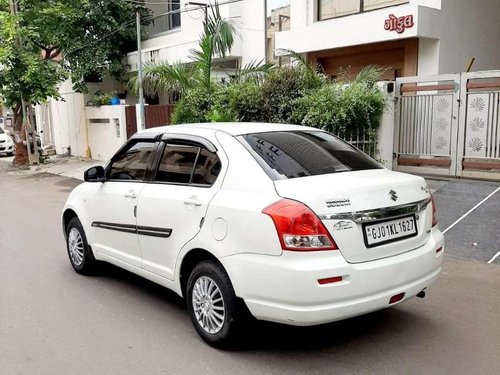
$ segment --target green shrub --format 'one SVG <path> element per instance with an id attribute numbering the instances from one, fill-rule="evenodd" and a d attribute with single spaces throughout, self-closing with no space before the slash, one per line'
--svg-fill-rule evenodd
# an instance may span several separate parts
<path id="1" fill-rule="evenodd" d="M 295 103 L 296 107 L 292 117 L 298 123 L 309 126 L 321 128 L 342 136 L 349 133 L 363 132 L 372 129 L 377 129 L 385 106 L 385 98 L 383 92 L 375 85 L 363 81 L 350 84 L 338 82 L 328 84 L 319 89 L 314 91 L 299 99 Z"/>
<path id="2" fill-rule="evenodd" d="M 301 98 L 297 99 L 294 103 L 294 110 L 292 114 L 292 121 L 295 123 L 315 127 L 337 133 L 341 130 L 342 125 L 345 124 L 347 116 L 346 112 L 347 108 L 343 107 L 339 98 L 342 94 L 342 88 L 336 84 L 329 84 L 318 89 Z"/>
<path id="3" fill-rule="evenodd" d="M 110 105 L 113 97 L 116 96 L 116 92 L 106 92 L 102 90 L 97 90 L 94 94 L 91 101 L 92 106 L 99 107 L 105 105 Z"/>
<path id="4" fill-rule="evenodd" d="M 251 81 L 245 81 L 228 86 L 220 95 L 221 100 L 226 100 L 227 105 L 232 113 L 234 113 L 238 121 L 243 122 L 260 122 L 265 121 L 262 110 L 263 104 L 262 89 L 258 83 Z"/>
<path id="5" fill-rule="evenodd" d="M 302 97 L 324 85 L 327 81 L 322 75 L 316 74 L 311 74 L 310 70 L 302 66 L 294 66 L 276 69 L 270 73 L 262 85 L 261 89 L 262 91 L 263 105 L 262 109 L 263 117 L 267 122 L 278 123 L 286 123 L 291 121 L 295 106 L 295 100 Z"/>
<path id="6" fill-rule="evenodd" d="M 172 117 L 172 123 L 225 122 L 239 121 L 247 122 L 294 123 L 323 129 L 347 139 L 359 137 L 368 139 L 370 143 L 370 153 L 375 154 L 376 133 L 385 104 L 384 93 L 375 84 L 381 70 L 371 68 L 364 70 L 351 83 L 346 80 L 331 81 L 323 75 L 315 73 L 310 67 L 299 65 L 291 67 L 276 68 L 260 80 L 235 81 L 229 84 L 213 84 L 210 89 L 198 88 L 188 90 L 178 103 Z"/>
<path id="7" fill-rule="evenodd" d="M 207 116 L 212 107 L 213 101 L 213 92 L 204 88 L 196 88 L 187 91 L 177 104 L 172 114 L 171 121 L 172 124 L 180 124 L 199 123 L 207 121 Z"/>
<path id="8" fill-rule="evenodd" d="M 237 120 L 234 114 L 227 108 L 219 108 L 213 107 L 210 111 L 206 116 L 206 120 L 209 122 L 236 122 Z"/>

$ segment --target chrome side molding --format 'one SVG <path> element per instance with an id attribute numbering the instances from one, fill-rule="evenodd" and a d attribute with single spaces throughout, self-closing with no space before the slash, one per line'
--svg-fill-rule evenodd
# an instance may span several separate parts
<path id="1" fill-rule="evenodd" d="M 432 199 L 430 197 L 420 201 L 402 205 L 371 210 L 327 215 L 319 215 L 320 220 L 350 220 L 359 223 L 371 222 L 391 218 L 396 218 L 420 212 L 427 208 Z"/>

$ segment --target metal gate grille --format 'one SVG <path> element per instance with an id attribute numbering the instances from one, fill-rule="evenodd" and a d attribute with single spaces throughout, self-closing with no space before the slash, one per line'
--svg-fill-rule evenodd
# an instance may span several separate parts
<path id="1" fill-rule="evenodd" d="M 467 93 L 467 100 L 468 107 L 467 116 L 467 122 L 465 146 L 465 157 L 496 158 L 500 158 L 500 134 L 499 123 L 500 93 L 479 94 L 473 93 Z"/>
<path id="2" fill-rule="evenodd" d="M 435 174 L 450 175 L 454 173 L 455 165 L 456 141 L 458 108 L 458 89 L 461 75 L 445 75 L 438 77 L 414 77 L 398 79 L 396 83 L 398 97 L 396 120 L 395 149 L 397 157 L 394 163 L 396 169 L 413 173 Z"/>
<path id="3" fill-rule="evenodd" d="M 413 95 L 401 97 L 400 110 L 401 110 L 400 125 L 399 149 L 402 154 L 409 155 L 427 155 L 444 156 L 449 157 L 451 152 L 451 132 L 452 118 L 451 103 L 453 99 L 453 95 L 443 94 L 427 95 Z"/>
<path id="4" fill-rule="evenodd" d="M 398 79 L 396 83 L 398 103 L 396 117 L 395 146 L 396 159 L 393 167 L 398 170 L 415 173 L 473 177 L 500 180 L 500 71 L 424 77 L 410 77 Z"/>
<path id="5" fill-rule="evenodd" d="M 500 180 L 500 71 L 493 72 L 463 73 L 461 83 L 461 96 L 460 125 L 458 139 L 458 159 L 462 167 L 457 172 L 457 176 Z"/>

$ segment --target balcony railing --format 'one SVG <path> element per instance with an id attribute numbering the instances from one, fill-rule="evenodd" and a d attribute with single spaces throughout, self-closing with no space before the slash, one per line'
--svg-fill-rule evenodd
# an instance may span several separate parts
<path id="1" fill-rule="evenodd" d="M 374 10 L 388 7 L 408 3 L 409 0 L 318 0 L 318 20 L 323 20 L 340 17 Z"/>

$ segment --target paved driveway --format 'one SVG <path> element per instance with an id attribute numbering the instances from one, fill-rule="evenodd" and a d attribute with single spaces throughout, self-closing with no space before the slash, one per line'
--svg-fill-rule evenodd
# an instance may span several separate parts
<path id="1" fill-rule="evenodd" d="M 445 231 L 446 247 L 446 253 L 460 258 L 476 260 L 482 262 L 495 262 L 500 264 L 500 256 L 495 257 L 500 251 L 500 183 L 496 183 L 466 180 L 445 180 L 427 179 L 430 190 L 435 190 L 434 195 L 438 210 L 438 219 L 441 230 Z"/>
<path id="2" fill-rule="evenodd" d="M 247 346 L 240 351 L 226 352 L 210 348 L 199 339 L 191 324 L 183 303 L 174 293 L 109 265 L 96 277 L 82 277 L 73 271 L 68 261 L 60 226 L 60 211 L 69 192 L 79 181 L 47 174 L 15 176 L 0 172 L 0 208 L 10 214 L 0 222 L 0 374 L 94 374 L 322 374 L 498 374 L 500 367 L 500 326 L 497 321 L 500 302 L 500 267 L 446 256 L 442 276 L 430 289 L 425 299 L 414 299 L 390 309 L 353 319 L 312 328 L 296 328 L 259 322 L 245 339 Z M 453 245 L 448 245 L 448 253 L 454 253 Z M 442 213 L 442 220 L 446 225 L 446 216 Z"/>

